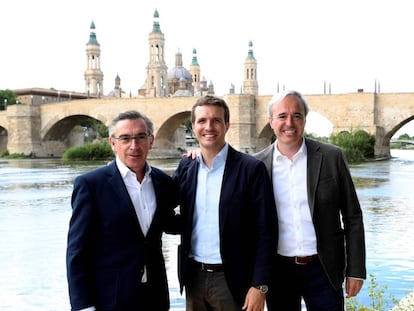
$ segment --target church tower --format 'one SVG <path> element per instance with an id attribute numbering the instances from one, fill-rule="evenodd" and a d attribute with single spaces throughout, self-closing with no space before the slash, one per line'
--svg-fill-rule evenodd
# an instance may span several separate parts
<path id="1" fill-rule="evenodd" d="M 200 94 L 200 80 L 201 82 L 200 75 L 200 67 L 198 63 L 196 49 L 193 49 L 193 55 L 191 64 L 189 68 L 189 71 L 192 77 L 192 85 L 195 96 L 197 94 Z"/>
<path id="2" fill-rule="evenodd" d="M 146 68 L 147 69 L 146 86 L 146 97 L 164 97 L 168 95 L 167 82 L 167 68 L 164 57 L 164 35 L 160 29 L 159 18 L 159 14 L 156 9 L 153 16 L 154 18 L 153 27 L 152 31 L 149 35 L 149 62 Z"/>
<path id="3" fill-rule="evenodd" d="M 249 48 L 248 55 L 244 63 L 244 69 L 245 75 L 243 85 L 244 94 L 258 95 L 258 91 L 257 70 L 257 62 L 253 54 L 253 48 L 252 50 L 253 45 L 251 41 L 249 43 Z"/>
<path id="4" fill-rule="evenodd" d="M 90 26 L 90 30 L 91 30 L 88 43 L 86 44 L 87 66 L 85 73 L 85 91 L 88 95 L 99 96 L 103 95 L 103 73 L 100 68 L 100 45 L 97 40 L 95 30 L 95 25 L 93 21 Z"/>

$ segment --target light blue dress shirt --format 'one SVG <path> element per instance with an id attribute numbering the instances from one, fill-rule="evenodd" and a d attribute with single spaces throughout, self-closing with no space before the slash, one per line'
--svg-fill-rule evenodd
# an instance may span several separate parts
<path id="1" fill-rule="evenodd" d="M 197 181 L 195 206 L 194 211 L 192 238 L 192 245 L 190 257 L 199 262 L 213 264 L 218 264 L 222 263 L 220 252 L 219 219 L 219 204 L 223 177 L 228 151 L 228 145 L 227 143 L 213 160 L 211 169 L 207 168 L 200 154 L 198 157 L 199 165 Z"/>

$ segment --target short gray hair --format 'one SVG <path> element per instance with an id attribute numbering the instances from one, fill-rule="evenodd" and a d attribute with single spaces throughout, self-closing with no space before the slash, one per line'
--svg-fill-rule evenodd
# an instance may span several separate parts
<path id="1" fill-rule="evenodd" d="M 288 96 L 295 96 L 303 107 L 304 109 L 305 115 L 306 117 L 309 111 L 309 107 L 306 100 L 302 94 L 296 91 L 292 90 L 284 92 L 280 93 L 279 93 L 273 96 L 270 101 L 269 104 L 268 108 L 269 116 L 272 117 L 272 106 L 280 102 L 285 98 Z"/>
<path id="2" fill-rule="evenodd" d="M 139 112 L 134 110 L 129 110 L 131 111 L 126 111 L 121 113 L 114 118 L 108 128 L 109 136 L 113 137 L 115 130 L 116 125 L 119 121 L 124 120 L 132 120 L 141 119 L 145 122 L 148 132 L 147 134 L 152 135 L 154 132 L 154 127 L 153 123 L 148 117 L 143 114 Z"/>

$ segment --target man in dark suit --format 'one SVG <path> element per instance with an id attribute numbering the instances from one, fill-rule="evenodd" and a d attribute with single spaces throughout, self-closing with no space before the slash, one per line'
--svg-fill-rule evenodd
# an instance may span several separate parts
<path id="1" fill-rule="evenodd" d="M 272 181 L 278 215 L 279 231 L 278 254 L 274 261 L 275 269 L 267 299 L 268 311 L 281 310 L 301 310 L 301 298 L 304 299 L 308 311 L 335 311 L 344 309 L 344 302 L 342 284 L 346 276 L 345 291 L 349 298 L 358 294 L 366 277 L 364 228 L 361 209 L 347 163 L 342 151 L 333 145 L 325 144 L 303 137 L 308 107 L 306 101 L 300 93 L 292 91 L 273 97 L 269 107 L 269 123 L 277 138 L 274 143 L 254 156 L 264 162 Z"/>
<path id="2" fill-rule="evenodd" d="M 169 309 L 169 298 L 165 266 L 161 245 L 162 231 L 176 233 L 179 227 L 179 220 L 174 210 L 177 205 L 177 191 L 170 176 L 147 163 L 147 155 L 153 144 L 153 123 L 145 116 L 135 111 L 127 111 L 119 115 L 113 120 L 109 130 L 109 141 L 116 156 L 115 162 L 80 176 L 76 178 L 72 195 L 72 204 L 73 212 L 68 233 L 67 256 L 67 273 L 70 301 L 73 310 L 142 311 L 154 310 L 164 311 Z"/>
<path id="3" fill-rule="evenodd" d="M 179 251 L 179 276 L 181 291 L 185 285 L 187 311 L 218 311 L 263 310 L 270 276 L 271 260 L 277 240 L 277 229 L 276 210 L 270 182 L 264 164 L 251 156 L 238 152 L 225 142 L 225 136 L 229 126 L 229 108 L 223 99 L 211 96 L 206 96 L 199 99 L 192 108 L 191 118 L 193 131 L 200 145 L 200 155 L 194 159 L 190 157 L 183 158 L 173 176 L 174 181 L 178 184 L 180 192 L 180 212 L 184 222 Z"/>

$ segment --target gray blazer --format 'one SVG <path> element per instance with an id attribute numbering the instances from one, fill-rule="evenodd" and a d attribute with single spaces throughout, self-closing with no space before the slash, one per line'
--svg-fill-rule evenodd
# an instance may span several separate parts
<path id="1" fill-rule="evenodd" d="M 335 289 L 340 289 L 345 276 L 366 279 L 365 252 L 365 239 L 362 213 L 346 159 L 341 149 L 335 146 L 304 138 L 307 150 L 307 192 L 310 209 L 316 233 L 318 256 L 331 282 Z M 264 162 L 272 181 L 272 168 L 274 143 L 263 150 L 253 155 Z"/>

